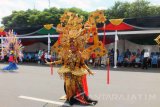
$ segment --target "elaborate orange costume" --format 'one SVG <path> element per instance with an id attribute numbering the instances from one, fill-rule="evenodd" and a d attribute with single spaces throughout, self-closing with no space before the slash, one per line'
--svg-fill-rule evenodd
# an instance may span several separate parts
<path id="1" fill-rule="evenodd" d="M 100 57 L 101 56 L 105 54 L 106 54 L 106 50 L 103 45 L 101 41 L 99 41 L 98 36 L 96 25 L 98 23 L 104 23 L 106 19 L 102 11 L 97 10 L 97 11 L 91 13 L 88 19 L 84 24 L 83 19 L 83 17 L 78 15 L 71 12 L 67 12 L 62 15 L 60 19 L 61 23 L 57 25 L 57 30 L 61 35 L 60 39 L 53 45 L 51 51 L 55 51 L 59 54 L 60 58 L 60 60 L 53 62 L 49 63 L 52 64 L 52 63 L 59 64 L 63 64 L 63 65 L 58 71 L 59 75 L 63 77 L 65 85 L 66 95 L 67 99 L 71 105 L 77 102 L 79 102 L 83 104 L 91 104 L 95 105 L 98 101 L 92 100 L 88 97 L 88 89 L 87 85 L 86 76 L 88 74 L 94 74 L 90 70 L 85 63 L 85 60 L 88 60 L 92 52 L 95 51 L 96 56 Z M 90 35 L 92 35 L 94 39 L 94 45 L 90 46 L 91 47 L 86 48 L 86 45 L 90 37 Z"/>

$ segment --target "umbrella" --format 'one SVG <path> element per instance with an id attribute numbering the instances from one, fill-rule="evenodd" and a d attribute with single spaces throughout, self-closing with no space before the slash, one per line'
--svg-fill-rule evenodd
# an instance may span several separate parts
<path id="1" fill-rule="evenodd" d="M 160 44 L 160 35 L 154 40 L 156 41 L 159 46 Z"/>
<path id="2" fill-rule="evenodd" d="M 106 25 L 103 25 L 105 26 L 98 29 L 102 30 L 107 31 L 105 30 L 115 31 L 115 45 L 114 60 L 114 68 L 117 68 L 116 63 L 117 65 L 117 51 L 116 53 L 117 48 L 118 34 L 118 32 L 117 31 L 130 30 L 134 28 L 130 26 L 123 22 L 123 19 L 110 19 L 110 21 L 109 19 L 110 23 Z M 104 36 L 105 38 L 105 35 Z"/>
<path id="3" fill-rule="evenodd" d="M 45 25 L 44 26 L 44 27 L 41 32 L 42 33 L 43 32 L 44 33 L 48 33 L 48 55 L 52 55 L 50 53 L 50 45 L 51 41 L 50 38 L 50 34 L 55 33 L 57 31 L 53 28 L 53 24 L 47 24 Z M 52 64 L 50 65 L 51 71 L 51 75 L 53 75 L 53 65 Z M 50 61 L 52 62 L 52 57 L 50 57 Z"/>

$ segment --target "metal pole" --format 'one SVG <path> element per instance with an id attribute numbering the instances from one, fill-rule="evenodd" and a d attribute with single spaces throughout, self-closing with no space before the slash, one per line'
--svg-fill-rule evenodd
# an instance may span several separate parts
<path id="1" fill-rule="evenodd" d="M 48 56 L 50 52 L 50 45 L 51 41 L 50 38 L 50 34 L 48 34 Z"/>
<path id="2" fill-rule="evenodd" d="M 1 52 L 2 60 L 4 58 L 3 49 L 3 35 L 1 35 L 2 39 L 1 37 Z"/>
<path id="3" fill-rule="evenodd" d="M 115 44 L 114 57 L 114 68 L 117 68 L 117 42 L 118 38 L 117 31 L 116 29 L 115 36 Z"/>
<path id="4" fill-rule="evenodd" d="M 36 0 L 34 0 L 34 11 L 36 8 Z"/>
<path id="5" fill-rule="evenodd" d="M 50 9 L 50 0 L 48 0 L 49 6 Z"/>

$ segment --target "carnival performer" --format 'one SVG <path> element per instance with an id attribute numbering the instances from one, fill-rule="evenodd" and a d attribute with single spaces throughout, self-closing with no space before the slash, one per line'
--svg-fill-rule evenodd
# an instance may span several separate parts
<path id="1" fill-rule="evenodd" d="M 88 105 L 95 105 L 99 101 L 89 98 L 87 81 L 86 79 L 86 75 L 89 74 L 93 75 L 94 73 L 88 67 L 85 63 L 86 62 L 84 61 L 89 59 L 92 52 L 95 51 L 96 56 L 101 56 L 106 54 L 106 51 L 101 41 L 98 40 L 98 37 L 96 27 L 96 23 L 100 22 L 104 22 L 106 20 L 102 11 L 98 11 L 91 13 L 91 14 L 88 20 L 84 25 L 82 24 L 83 20 L 83 17 L 79 17 L 79 16 L 71 12 L 67 12 L 62 15 L 60 20 L 61 22 L 62 23 L 57 25 L 57 31 L 61 33 L 60 39 L 53 45 L 51 50 L 53 51 L 57 51 L 57 52 L 60 56 L 60 60 L 52 62 L 45 61 L 49 64 L 62 64 L 63 66 L 58 70 L 58 74 L 64 79 L 64 87 L 66 94 L 66 99 L 69 103 L 71 105 L 78 103 Z M 87 43 L 89 39 L 91 34 L 95 35 L 94 36 L 94 45 L 87 48 L 86 47 L 86 43 Z M 101 50 L 96 51 L 97 48 Z"/>
<path id="2" fill-rule="evenodd" d="M 23 48 L 20 40 L 17 39 L 15 33 L 14 35 L 13 31 L 9 31 L 6 36 L 5 41 L 4 39 L 3 44 L 4 48 L 3 46 L 3 51 L 2 51 L 5 56 L 5 54 L 9 55 L 9 59 L 8 62 L 9 60 L 9 65 L 3 68 L 2 70 L 9 71 L 13 71 L 18 69 L 17 65 L 18 61 L 17 58 L 20 59 L 21 59 L 23 55 L 22 54 L 22 48 Z"/>
<path id="3" fill-rule="evenodd" d="M 17 64 L 17 61 L 14 56 L 14 52 L 12 51 L 11 51 L 9 56 L 9 60 L 7 61 L 9 61 L 9 65 L 3 68 L 2 70 L 12 70 L 10 71 L 14 70 L 17 70 L 18 68 L 16 62 Z"/>

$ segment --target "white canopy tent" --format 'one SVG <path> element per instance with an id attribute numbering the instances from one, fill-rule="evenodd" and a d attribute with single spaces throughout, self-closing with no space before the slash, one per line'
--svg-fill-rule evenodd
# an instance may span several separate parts
<path id="1" fill-rule="evenodd" d="M 117 43 L 116 45 L 118 38 L 117 40 L 118 37 L 119 36 L 124 35 L 131 35 L 131 36 L 139 34 L 159 34 L 160 33 L 160 29 L 156 29 L 158 30 L 147 30 L 133 31 L 126 31 L 112 32 L 106 32 L 107 35 L 105 36 L 115 35 L 115 45 L 115 49 L 117 49 Z M 30 39 L 35 38 L 48 38 L 48 53 L 50 50 L 50 45 L 51 41 L 50 38 L 59 37 L 59 35 L 51 35 L 47 34 L 49 35 L 42 35 L 28 36 L 24 35 L 26 36 L 20 35 L 19 35 L 16 37 L 21 39 L 21 38 L 25 39 L 26 38 Z M 3 43 L 3 38 L 7 38 L 6 37 L 2 37 L 1 35 L 0 40 L 1 38 L 1 43 Z M 102 33 L 98 33 L 99 36 L 103 36 L 104 35 L 103 31 Z M 114 59 L 118 59 L 116 57 L 116 53 L 114 57 Z M 117 35 L 118 35 L 117 38 L 116 35 Z M 116 64 L 116 61 L 115 62 Z"/>
<path id="2" fill-rule="evenodd" d="M 155 34 L 160 33 L 160 29 L 156 29 L 158 30 L 148 30 L 134 31 L 120 31 L 116 33 L 120 36 L 123 35 L 131 35 L 136 34 L 134 35 L 141 34 Z M 55 37 L 59 37 L 59 35 L 42 35 L 28 36 L 18 35 L 17 38 L 42 38 Z M 106 32 L 107 35 L 105 36 L 111 35 L 115 35 L 116 32 Z M 102 33 L 98 33 L 99 37 L 100 36 L 104 35 L 103 31 Z M 0 37 L 1 38 L 7 38 L 5 37 Z"/>

